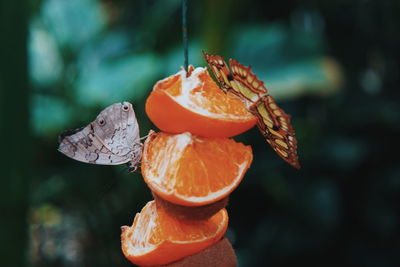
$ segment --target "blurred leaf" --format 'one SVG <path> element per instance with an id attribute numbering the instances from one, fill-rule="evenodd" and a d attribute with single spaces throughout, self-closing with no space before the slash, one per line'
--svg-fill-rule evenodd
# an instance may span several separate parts
<path id="1" fill-rule="evenodd" d="M 33 95 L 33 100 L 32 107 L 33 111 L 32 118 L 33 128 L 36 134 L 41 135 L 52 135 L 66 129 L 69 122 L 72 116 L 72 111 L 64 101 L 59 99 L 55 97 L 40 95 Z"/>
<path id="2" fill-rule="evenodd" d="M 53 38 L 43 27 L 39 26 L 39 23 L 37 21 L 32 23 L 30 28 L 29 53 L 30 61 L 29 70 L 32 81 L 40 88 L 40 86 L 47 86 L 52 84 L 56 82 L 60 77 L 63 62 L 59 54 L 57 44 Z"/>
<path id="3" fill-rule="evenodd" d="M 267 70 L 275 69 L 294 62 L 306 60 L 323 55 L 323 40 L 322 36 L 308 33 L 297 29 L 293 30 L 283 24 L 271 24 L 259 25 L 255 24 L 238 27 L 232 37 L 232 55 L 246 64 L 250 64 L 258 69 L 261 68 Z"/>
<path id="4" fill-rule="evenodd" d="M 79 50 L 77 62 L 79 72 L 83 72 L 89 68 L 94 68 L 103 61 L 114 58 L 119 57 L 123 57 L 131 50 L 129 37 L 126 32 L 120 31 L 111 31 L 103 34 L 91 42 L 84 46 Z"/>
<path id="5" fill-rule="evenodd" d="M 93 106 L 97 105 L 106 106 L 112 103 L 125 100 L 130 101 L 140 99 L 152 89 L 150 87 L 159 73 L 159 69 L 162 62 L 155 56 L 151 54 L 133 54 L 118 58 L 101 61 L 97 64 L 86 66 L 82 64 L 81 75 L 77 82 L 77 101 L 84 106 Z"/>
<path id="6" fill-rule="evenodd" d="M 290 98 L 297 97 L 304 94 L 313 94 L 325 96 L 337 92 L 342 83 L 342 76 L 341 69 L 337 62 L 331 58 L 325 58 L 321 57 L 304 61 L 298 62 L 284 66 L 280 69 L 276 69 L 269 72 L 261 74 L 259 78 L 264 81 L 268 89 L 275 98 Z"/>
<path id="7" fill-rule="evenodd" d="M 280 24 L 273 24 L 269 26 L 252 25 L 241 27 L 237 30 L 233 38 L 233 57 L 243 64 L 252 66 L 255 74 L 263 81 L 274 97 L 278 98 L 293 98 L 305 94 L 312 93 L 322 95 L 330 94 L 337 91 L 342 83 L 342 77 L 341 68 L 337 62 L 331 58 L 327 58 L 323 56 L 323 40 L 321 35 L 309 33 L 298 28 L 290 29 Z"/>
<path id="8" fill-rule="evenodd" d="M 94 0 L 48 0 L 44 2 L 42 9 L 41 16 L 45 24 L 52 33 L 60 45 L 75 49 L 77 49 L 86 42 L 90 40 L 98 33 L 102 30 L 105 24 L 105 14 L 99 2 Z"/>

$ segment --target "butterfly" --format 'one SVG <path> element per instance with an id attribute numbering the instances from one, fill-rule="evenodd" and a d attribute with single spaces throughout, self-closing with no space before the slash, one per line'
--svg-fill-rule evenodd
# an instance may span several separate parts
<path id="1" fill-rule="evenodd" d="M 87 163 L 105 165 L 117 165 L 127 163 L 129 171 L 134 172 L 139 165 L 141 158 L 143 145 L 140 141 L 139 128 L 133 107 L 129 102 L 114 103 L 101 111 L 95 120 L 85 127 L 80 128 L 73 130 L 67 130 L 60 134 L 59 139 L 59 151 L 69 157 L 76 160 Z"/>
<path id="2" fill-rule="evenodd" d="M 250 66 L 244 66 L 235 60 L 229 59 L 230 70 L 222 57 L 215 55 L 210 55 L 203 51 L 204 57 L 220 86 L 223 91 L 232 93 L 238 97 L 243 101 L 250 112 L 257 117 L 257 126 L 260 131 L 266 140 L 277 154 L 284 160 L 292 166 L 296 168 L 300 168 L 297 152 L 297 141 L 295 137 L 295 132 L 290 121 L 291 116 L 285 113 L 277 104 L 266 88 L 263 81 L 259 80 L 257 76 L 252 72 Z"/>

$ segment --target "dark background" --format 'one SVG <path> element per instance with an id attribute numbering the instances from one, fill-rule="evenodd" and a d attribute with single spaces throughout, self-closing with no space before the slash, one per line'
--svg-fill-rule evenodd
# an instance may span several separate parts
<path id="1" fill-rule="evenodd" d="M 292 114 L 302 168 L 298 171 L 283 162 L 272 150 L 255 129 L 234 138 L 252 146 L 255 160 L 240 186 L 231 196 L 228 208 L 230 219 L 227 235 L 235 246 L 240 266 L 400 266 L 399 217 L 400 172 L 398 139 L 400 118 L 399 93 L 400 1 L 345 0 L 327 1 L 298 0 L 286 1 L 192 1 L 188 10 L 190 64 L 205 66 L 200 49 L 236 59 L 246 65 L 252 65 L 254 71 L 267 85 L 271 93 L 288 114 Z M 57 136 L 61 131 L 86 125 L 105 107 L 115 102 L 126 100 L 134 104 L 143 136 L 151 129 L 155 129 L 144 112 L 145 99 L 156 81 L 177 72 L 183 63 L 181 32 L 181 1 L 124 0 L 108 1 L 84 0 L 38 0 L 12 1 L 0 0 L 0 91 L 2 159 L 1 190 L 1 266 L 130 266 L 120 250 L 120 226 L 131 224 L 135 215 L 152 197 L 139 174 L 128 174 L 124 167 L 96 166 L 76 162 L 57 152 Z"/>

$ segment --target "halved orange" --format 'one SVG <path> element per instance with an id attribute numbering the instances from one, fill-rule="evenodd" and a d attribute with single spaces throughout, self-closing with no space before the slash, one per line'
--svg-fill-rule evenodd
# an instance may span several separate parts
<path id="1" fill-rule="evenodd" d="M 189 66 L 190 77 L 186 77 L 186 71 L 183 70 L 156 83 L 146 102 L 146 113 L 150 119 L 160 130 L 171 133 L 182 133 L 187 131 L 200 136 L 209 137 L 229 137 L 237 135 L 253 127 L 256 123 L 257 118 L 246 110 L 245 104 L 232 94 L 224 93 L 212 79 L 209 74 L 206 68 L 197 68 L 193 70 L 193 66 Z"/>
<path id="2" fill-rule="evenodd" d="M 189 206 L 201 206 L 213 203 L 228 196 L 239 184 L 252 161 L 252 152 L 251 147 L 227 138 L 211 138 L 199 137 L 187 132 L 180 134 L 170 134 L 161 132 L 159 133 L 151 133 L 144 145 L 142 160 L 142 174 L 146 183 L 155 194 L 170 202 L 180 205 Z"/>
<path id="3" fill-rule="evenodd" d="M 122 231 L 121 238 L 121 245 L 125 257 L 133 263 L 142 266 L 150 266 L 167 264 L 199 252 L 206 248 L 211 246 L 222 238 L 227 228 L 228 222 L 228 215 L 225 209 L 221 210 L 213 216 L 206 220 L 192 221 L 187 221 L 175 218 L 166 212 L 161 207 L 157 206 L 155 201 L 149 201 L 140 213 L 136 214 L 132 227 L 125 226 L 121 227 Z"/>

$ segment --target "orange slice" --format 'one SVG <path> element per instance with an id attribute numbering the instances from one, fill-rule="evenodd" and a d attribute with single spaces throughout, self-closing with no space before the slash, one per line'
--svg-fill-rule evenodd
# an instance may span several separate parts
<path id="1" fill-rule="evenodd" d="M 144 145 L 142 160 L 142 174 L 146 183 L 155 194 L 170 202 L 180 205 L 191 206 L 201 206 L 215 202 L 229 195 L 239 184 L 252 161 L 252 152 L 251 147 L 227 138 L 205 138 L 195 136 L 187 132 L 175 135 L 161 132 L 162 133 L 152 133 L 147 139 Z"/>
<path id="2" fill-rule="evenodd" d="M 149 201 L 140 213 L 136 214 L 132 227 L 125 226 L 121 227 L 122 231 L 121 238 L 121 245 L 125 257 L 133 263 L 142 266 L 150 266 L 167 264 L 199 252 L 211 246 L 222 238 L 227 228 L 228 222 L 228 215 L 225 209 L 221 210 L 213 216 L 206 220 L 192 221 L 187 221 L 175 218 L 156 205 L 156 201 Z"/>
<path id="3" fill-rule="evenodd" d="M 232 94 L 224 93 L 212 79 L 209 74 L 206 68 L 197 68 L 193 70 L 193 66 L 189 66 L 190 77 L 186 77 L 186 72 L 183 70 L 156 83 L 146 102 L 146 113 L 151 120 L 160 130 L 171 133 L 182 133 L 187 131 L 200 136 L 209 137 L 229 137 L 237 135 L 253 127 L 256 123 L 256 117 L 249 113 L 245 106 L 245 104 Z"/>

